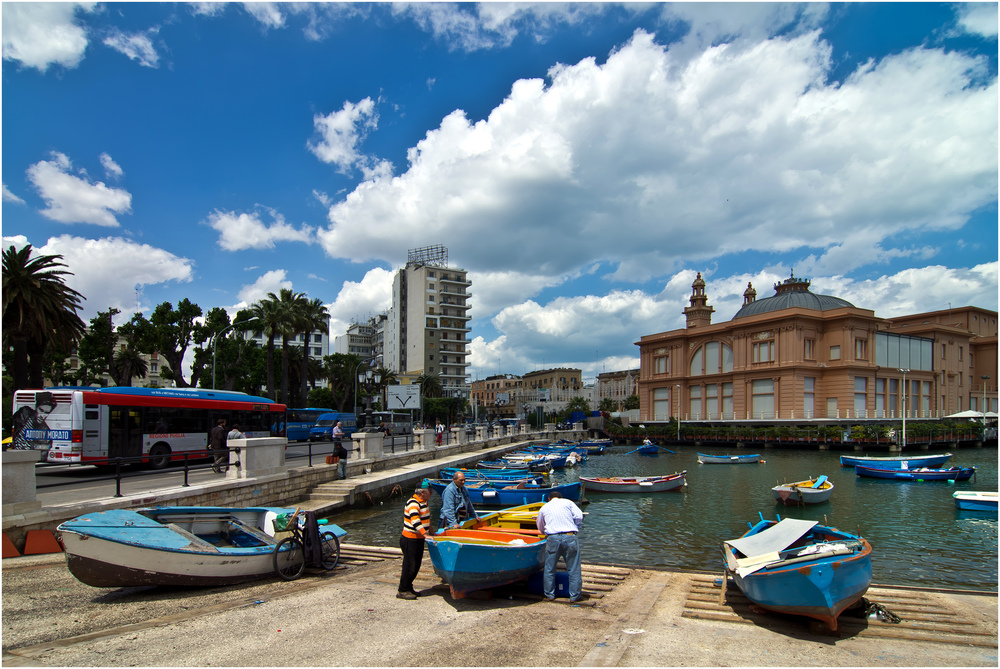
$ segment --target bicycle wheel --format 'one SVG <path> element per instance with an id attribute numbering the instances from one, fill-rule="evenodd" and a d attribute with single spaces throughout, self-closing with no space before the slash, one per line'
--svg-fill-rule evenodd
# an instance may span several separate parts
<path id="1" fill-rule="evenodd" d="M 296 537 L 286 537 L 277 544 L 273 553 L 273 561 L 274 569 L 281 578 L 291 581 L 301 576 L 305 568 L 305 558 L 302 544 Z"/>
<path id="2" fill-rule="evenodd" d="M 339 539 L 331 532 L 327 532 L 322 535 L 322 560 L 321 565 L 324 570 L 330 571 L 336 568 L 339 561 L 340 551 Z"/>

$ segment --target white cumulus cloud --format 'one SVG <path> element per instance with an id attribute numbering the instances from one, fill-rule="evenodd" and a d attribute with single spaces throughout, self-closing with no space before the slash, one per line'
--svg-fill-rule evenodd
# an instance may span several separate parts
<path id="1" fill-rule="evenodd" d="M 6 202 L 10 202 L 18 204 L 25 204 L 24 200 L 16 195 L 8 188 L 6 184 L 2 184 L 2 201 Z"/>
<path id="2" fill-rule="evenodd" d="M 792 251 L 814 258 L 832 255 L 815 268 L 825 272 L 840 249 L 879 249 L 852 257 L 855 267 L 928 251 L 911 246 L 914 231 L 960 230 L 974 211 L 997 200 L 997 86 L 984 60 L 938 49 L 916 48 L 863 64 L 841 82 L 830 82 L 831 48 L 817 32 L 721 44 L 681 57 L 641 30 L 600 64 L 593 58 L 551 68 L 548 80 L 519 80 L 487 118 L 475 121 L 456 109 L 408 151 L 408 170 L 392 179 L 367 180 L 329 208 L 330 225 L 317 234 L 329 256 L 391 262 L 429 238 L 446 240 L 451 256 L 483 275 L 476 292 L 503 291 L 489 282 L 493 272 L 510 281 L 555 283 L 600 263 L 607 279 L 642 283 L 730 253 Z M 784 25 L 780 7 L 772 25 Z"/>
<path id="3" fill-rule="evenodd" d="M 92 12 L 97 4 L 93 2 L 77 3 L 45 2 L 4 2 L 2 6 L 2 45 L 3 59 L 18 62 L 25 67 L 33 67 L 44 73 L 53 64 L 74 69 L 83 58 L 88 42 L 86 29 L 77 22 L 77 12 Z"/>
<path id="4" fill-rule="evenodd" d="M 273 210 L 268 210 L 273 222 L 269 225 L 262 221 L 260 212 L 240 213 L 216 210 L 208 216 L 208 224 L 220 234 L 218 245 L 226 251 L 273 248 L 276 242 L 284 242 L 288 241 L 310 243 L 314 242 L 314 228 L 304 224 L 298 229 L 286 222 L 281 214 Z"/>
<path id="5" fill-rule="evenodd" d="M 48 206 L 40 212 L 46 217 L 62 223 L 88 223 L 109 227 L 120 226 L 115 214 L 131 213 L 131 195 L 124 189 L 110 188 L 102 182 L 92 182 L 85 176 L 81 177 L 70 174 L 73 165 L 65 154 L 53 151 L 51 160 L 38 162 L 27 169 L 28 178 Z"/>
<path id="6" fill-rule="evenodd" d="M 369 133 L 377 129 L 379 116 L 375 101 L 367 97 L 357 103 L 345 101 L 341 110 L 332 112 L 326 116 L 314 115 L 314 126 L 320 137 L 317 141 L 309 140 L 307 146 L 321 161 L 335 165 L 341 173 L 347 174 L 354 168 L 363 169 L 366 179 L 391 175 L 391 164 L 361 153 L 359 147 Z"/>
<path id="7" fill-rule="evenodd" d="M 82 316 L 85 320 L 110 307 L 118 308 L 128 317 L 137 310 L 135 285 L 142 287 L 172 282 L 188 282 L 192 280 L 194 264 L 192 260 L 177 256 L 165 250 L 119 237 L 89 239 L 68 235 L 49 238 L 44 246 L 36 248 L 39 253 L 47 255 L 61 255 L 72 276 L 66 277 L 66 283 L 86 297 Z M 149 310 L 153 305 L 140 305 L 140 310 Z"/>

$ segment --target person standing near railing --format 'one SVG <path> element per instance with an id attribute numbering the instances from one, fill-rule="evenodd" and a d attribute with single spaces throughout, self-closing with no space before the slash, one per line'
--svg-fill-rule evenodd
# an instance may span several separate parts
<path id="1" fill-rule="evenodd" d="M 228 467 L 229 457 L 228 455 L 226 421 L 225 419 L 219 419 L 215 427 L 213 427 L 209 434 L 209 449 L 215 451 L 213 470 L 217 473 L 223 473 Z"/>
<path id="2" fill-rule="evenodd" d="M 341 421 L 337 421 L 332 430 L 331 435 L 335 445 L 335 452 L 338 459 L 338 469 L 341 479 L 346 479 L 346 462 L 348 455 L 347 449 L 343 446 L 342 441 L 344 434 Z"/>

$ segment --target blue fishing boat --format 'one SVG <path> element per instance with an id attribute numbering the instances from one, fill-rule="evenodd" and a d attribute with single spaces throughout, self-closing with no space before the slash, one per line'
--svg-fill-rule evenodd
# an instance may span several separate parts
<path id="1" fill-rule="evenodd" d="M 865 538 L 811 521 L 786 518 L 779 521 L 766 521 L 762 519 L 740 538 L 723 542 L 727 573 L 733 573 L 735 582 L 750 601 L 763 608 L 777 612 L 811 617 L 826 623 L 831 630 L 837 629 L 839 615 L 862 598 L 872 581 L 871 546 Z"/>
<path id="2" fill-rule="evenodd" d="M 641 446 L 632 452 L 645 455 L 655 455 L 659 453 L 659 447 L 655 445 L 650 444 Z"/>
<path id="3" fill-rule="evenodd" d="M 81 582 L 96 587 L 118 587 L 160 585 L 181 586 L 215 586 L 243 582 L 276 574 L 275 557 L 279 542 L 275 537 L 275 520 L 293 513 L 295 509 L 272 507 L 251 507 L 245 508 L 176 506 L 131 510 L 117 509 L 87 514 L 63 523 L 58 527 L 65 549 L 69 571 Z M 339 540 L 346 532 L 335 525 L 325 525 L 320 531 L 320 541 L 336 547 L 339 556 Z M 293 551 L 294 545 L 289 543 L 282 550 Z"/>
<path id="4" fill-rule="evenodd" d="M 529 469 L 533 466 L 540 465 L 547 463 L 553 468 L 562 468 L 566 466 L 568 456 L 556 454 L 522 453 L 510 453 L 500 458 L 501 462 L 518 465 L 519 464 L 527 464 Z"/>
<path id="5" fill-rule="evenodd" d="M 519 470 L 511 472 L 502 470 L 451 468 L 442 468 L 439 472 L 441 479 L 449 479 L 459 472 L 465 474 L 467 480 L 484 480 L 503 481 L 510 486 L 519 483 L 542 485 L 545 481 L 548 472 L 533 473 L 526 470 Z"/>
<path id="6" fill-rule="evenodd" d="M 994 514 L 998 514 L 998 492 L 970 491 L 968 492 L 957 492 L 953 493 L 956 508 L 961 510 L 986 512 Z"/>
<path id="7" fill-rule="evenodd" d="M 546 538 L 526 534 L 466 529 L 446 529 L 439 532 L 426 542 L 427 547 L 435 573 L 447 582 L 455 599 L 463 598 L 471 592 L 490 589 L 516 582 L 541 570 L 544 566 Z"/>
<path id="8" fill-rule="evenodd" d="M 552 464 L 548 461 L 541 461 L 529 463 L 515 463 L 499 460 L 492 461 L 478 461 L 476 468 L 483 469 L 504 470 L 511 471 L 550 472 L 552 468 Z"/>
<path id="9" fill-rule="evenodd" d="M 942 480 L 965 481 L 970 479 L 976 473 L 976 467 L 970 467 L 966 468 L 956 467 L 945 469 L 924 467 L 905 469 L 891 469 L 856 465 L 855 470 L 857 476 L 862 477 L 909 481 L 937 481 Z"/>
<path id="10" fill-rule="evenodd" d="M 701 464 L 737 464 L 756 463 L 761 462 L 761 454 L 731 455 L 714 455 L 697 453 L 698 462 Z"/>
<path id="11" fill-rule="evenodd" d="M 901 469 L 925 467 L 933 468 L 939 467 L 952 457 L 951 453 L 921 456 L 914 455 L 891 457 L 845 456 L 840 456 L 841 466 L 852 467 L 859 465 L 871 467 L 894 469 Z"/>
<path id="12" fill-rule="evenodd" d="M 549 493 L 555 491 L 559 492 L 565 499 L 580 501 L 582 488 L 580 481 L 549 487 L 545 487 L 520 484 L 513 486 L 507 486 L 503 482 L 489 481 L 470 481 L 467 478 L 465 486 L 474 505 L 495 506 L 516 506 L 539 502 L 545 502 Z M 424 482 L 434 491 L 442 495 L 450 481 L 425 479 Z"/>

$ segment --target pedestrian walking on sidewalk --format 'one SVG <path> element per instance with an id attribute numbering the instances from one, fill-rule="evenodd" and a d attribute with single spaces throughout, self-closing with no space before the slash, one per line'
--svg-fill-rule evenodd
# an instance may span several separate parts
<path id="1" fill-rule="evenodd" d="M 444 427 L 438 419 L 435 426 L 436 440 L 436 444 L 441 446 L 442 442 L 444 433 Z"/>
<path id="2" fill-rule="evenodd" d="M 400 539 L 400 547 L 402 551 L 402 560 L 401 575 L 396 598 L 412 600 L 417 598 L 418 594 L 413 588 L 413 582 L 421 567 L 425 543 L 430 534 L 430 511 L 428 503 L 431 496 L 430 488 L 417 488 L 404 507 L 403 529 Z"/>
<path id="3" fill-rule="evenodd" d="M 543 580 L 543 594 L 548 601 L 554 600 L 556 587 L 556 566 L 560 557 L 564 557 L 569 578 L 568 590 L 571 603 L 582 599 L 582 579 L 581 560 L 579 550 L 578 535 L 583 519 L 582 511 L 571 501 L 563 498 L 558 491 L 549 492 L 547 503 L 539 510 L 536 520 L 537 529 L 546 535 L 546 550 Z"/>

